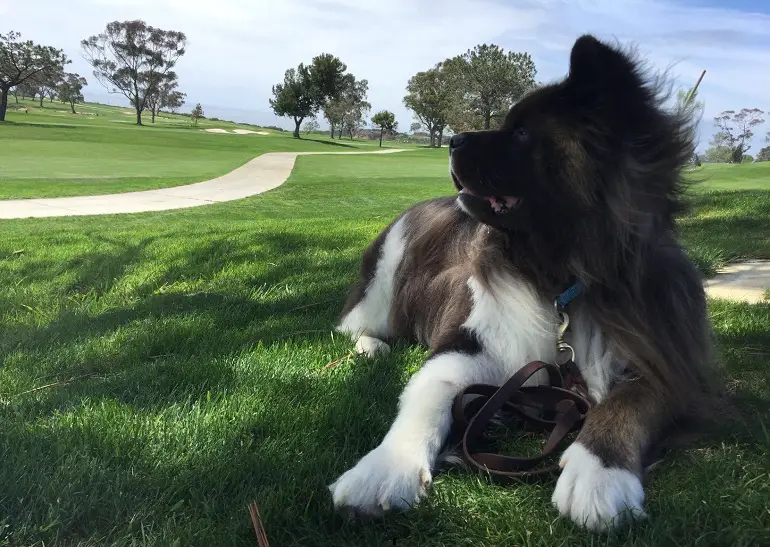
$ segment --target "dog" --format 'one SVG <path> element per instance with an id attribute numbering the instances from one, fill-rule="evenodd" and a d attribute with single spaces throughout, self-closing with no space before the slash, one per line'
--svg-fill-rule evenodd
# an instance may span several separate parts
<path id="1" fill-rule="evenodd" d="M 455 134 L 449 145 L 450 177 L 458 194 L 418 203 L 399 216 L 376 237 L 362 256 L 360 279 L 350 292 L 336 330 L 351 336 L 358 353 L 370 356 L 389 351 L 389 341 L 405 338 L 427 346 L 431 353 L 400 394 L 398 414 L 381 443 L 329 486 L 335 508 L 361 516 L 379 516 L 389 511 L 409 509 L 427 494 L 452 423 L 451 406 L 455 396 L 472 383 L 500 384 L 531 360 L 555 361 L 558 320 L 554 298 L 578 284 L 584 290 L 569 306 L 570 328 L 567 337 L 594 405 L 575 441 L 564 451 L 551 501 L 560 515 L 593 531 L 605 531 L 645 517 L 643 480 L 644 458 L 677 419 L 693 414 L 714 385 L 713 342 L 701 276 L 678 241 L 676 217 L 686 210 L 687 181 L 682 173 L 694 151 L 695 117 L 690 109 L 666 108 L 667 97 L 658 77 L 650 78 L 634 52 L 583 34 L 572 45 L 568 74 L 560 81 L 533 89 L 511 108 L 499 129 Z"/>

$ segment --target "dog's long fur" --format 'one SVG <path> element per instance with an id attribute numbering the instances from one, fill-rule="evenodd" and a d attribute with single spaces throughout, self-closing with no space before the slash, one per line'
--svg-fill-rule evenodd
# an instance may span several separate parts
<path id="1" fill-rule="evenodd" d="M 534 90 L 513 107 L 499 130 L 462 134 L 450 144 L 450 171 L 459 195 L 416 204 L 385 229 L 364 254 L 361 277 L 345 305 L 339 329 L 355 338 L 359 352 L 371 354 L 388 349 L 387 341 L 400 336 L 428 345 L 433 353 L 402 393 L 398 415 L 384 441 L 330 487 L 335 505 L 368 515 L 409 506 L 426 494 L 436 460 L 451 423 L 450 404 L 455 395 L 472 382 L 501 383 L 528 361 L 555 359 L 556 316 L 552 300 L 578 279 L 587 285 L 584 294 L 570 306 L 571 342 L 577 351 L 577 361 L 596 403 L 575 443 L 565 453 L 553 501 L 560 514 L 597 531 L 643 514 L 642 462 L 646 452 L 675 419 L 697 409 L 704 395 L 714 390 L 712 345 L 701 278 L 678 242 L 674 217 L 684 211 L 682 168 L 693 152 L 693 120 L 689 112 L 665 110 L 660 86 L 646 77 L 632 54 L 583 35 L 572 48 L 569 74 L 563 81 Z M 514 204 L 500 210 L 498 203 Z"/>

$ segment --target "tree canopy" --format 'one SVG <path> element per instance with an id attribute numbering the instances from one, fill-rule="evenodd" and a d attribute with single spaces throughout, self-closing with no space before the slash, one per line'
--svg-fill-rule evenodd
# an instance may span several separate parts
<path id="1" fill-rule="evenodd" d="M 190 115 L 194 125 L 198 125 L 197 124 L 199 120 L 204 117 L 204 112 L 200 103 L 197 103 L 191 112 L 191 115 Z"/>
<path id="2" fill-rule="evenodd" d="M 9 91 L 12 87 L 28 85 L 30 79 L 35 78 L 46 80 L 53 75 L 61 72 L 64 66 L 70 62 L 62 50 L 47 46 L 38 45 L 28 40 L 22 42 L 20 33 L 11 31 L 7 34 L 0 34 L 0 121 L 5 121 Z"/>
<path id="3" fill-rule="evenodd" d="M 479 125 L 488 130 L 494 121 L 502 119 L 510 107 L 535 86 L 536 67 L 528 53 L 508 52 L 494 44 L 481 44 L 463 54 L 445 61 L 445 68 L 454 79 L 458 95 L 450 126 L 457 131 L 480 128 L 474 126 Z"/>
<path id="4" fill-rule="evenodd" d="M 84 101 L 84 97 L 82 93 L 82 88 L 87 85 L 87 80 L 76 73 L 67 73 L 60 84 L 58 90 L 59 97 L 62 102 L 69 103 L 73 114 L 76 114 L 75 105 Z"/>
<path id="5" fill-rule="evenodd" d="M 172 69 L 185 52 L 186 36 L 181 32 L 164 30 L 148 25 L 142 20 L 131 21 L 114 21 L 107 24 L 105 32 L 89 37 L 81 42 L 85 57 L 94 69 L 94 75 L 110 92 L 123 94 L 136 110 L 137 125 L 142 125 L 142 112 L 147 108 L 150 95 L 163 83 L 177 78 Z"/>
<path id="6" fill-rule="evenodd" d="M 412 110 L 419 121 L 417 128 L 425 127 L 430 137 L 430 146 L 441 145 L 444 130 L 455 104 L 456 92 L 454 81 L 442 62 L 428 70 L 420 72 L 411 78 L 407 85 L 407 93 L 403 100 L 406 107 Z"/>
<path id="7" fill-rule="evenodd" d="M 372 106 L 366 100 L 368 89 L 368 80 L 357 80 L 353 74 L 348 73 L 343 76 L 340 90 L 337 96 L 330 99 L 323 107 L 323 113 L 330 126 L 330 137 L 334 138 L 336 128 L 341 136 L 344 130 L 352 137 L 359 127 L 364 124 L 363 118 Z"/>
<path id="8" fill-rule="evenodd" d="M 167 78 L 148 94 L 147 105 L 151 113 L 151 121 L 155 124 L 155 118 L 162 108 L 168 108 L 173 111 L 182 106 L 187 95 L 176 90 L 178 83 L 175 76 L 172 78 Z"/>
<path id="9" fill-rule="evenodd" d="M 395 119 L 395 114 L 387 110 L 383 110 L 376 113 L 371 119 L 372 123 L 376 126 L 380 128 L 379 146 L 381 147 L 383 136 L 385 132 L 391 133 L 395 131 L 398 125 Z"/>
<path id="10" fill-rule="evenodd" d="M 751 147 L 751 139 L 754 135 L 753 128 L 763 123 L 763 111 L 757 108 L 744 108 L 737 112 L 731 110 L 725 111 L 715 118 L 715 123 L 720 130 L 711 140 L 729 151 L 729 163 L 741 163 L 744 155 Z"/>
<path id="11" fill-rule="evenodd" d="M 275 114 L 279 116 L 292 117 L 295 123 L 294 138 L 300 138 L 300 126 L 305 118 L 314 116 L 331 101 L 339 99 L 344 90 L 350 85 L 350 79 L 346 77 L 347 66 L 338 58 L 330 54 L 324 53 L 313 58 L 310 65 L 300 63 L 296 69 L 292 68 L 286 70 L 283 82 L 273 86 L 272 90 L 273 96 L 269 102 Z"/>

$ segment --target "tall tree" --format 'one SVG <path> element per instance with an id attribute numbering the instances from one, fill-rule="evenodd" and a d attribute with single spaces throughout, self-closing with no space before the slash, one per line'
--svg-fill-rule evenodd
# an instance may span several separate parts
<path id="1" fill-rule="evenodd" d="M 191 112 L 191 118 L 195 126 L 197 126 L 199 119 L 204 118 L 204 112 L 200 103 L 197 103 Z"/>
<path id="2" fill-rule="evenodd" d="M 295 123 L 294 138 L 300 138 L 300 125 L 305 118 L 313 116 L 330 102 L 339 98 L 345 87 L 345 77 L 346 65 L 335 56 L 328 54 L 322 54 L 313 58 L 311 64 L 306 66 L 302 63 L 295 69 L 288 69 L 285 73 L 283 82 L 273 86 L 272 90 L 273 96 L 269 102 L 275 114 L 279 116 L 292 117 Z"/>
<path id="3" fill-rule="evenodd" d="M 186 95 L 176 90 L 178 83 L 175 76 L 167 78 L 148 94 L 147 105 L 151 113 L 152 124 L 155 124 L 155 119 L 160 110 L 164 108 L 175 109 L 179 108 L 183 104 L 183 100 Z"/>
<path id="4" fill-rule="evenodd" d="M 147 107 L 148 98 L 162 83 L 177 78 L 172 70 L 180 58 L 185 53 L 186 37 L 182 32 L 164 30 L 150 26 L 141 20 L 123 21 L 115 21 L 107 24 L 105 32 L 90 37 L 81 42 L 86 58 L 93 68 L 95 77 L 112 93 L 122 93 L 136 110 L 137 125 L 142 125 L 142 113 Z"/>
<path id="5" fill-rule="evenodd" d="M 493 119 L 501 119 L 512 105 L 518 101 L 523 95 L 535 86 L 536 67 L 528 53 L 508 52 L 496 45 L 481 44 L 461 55 L 445 61 L 445 65 L 455 79 L 459 94 L 458 107 L 455 117 L 461 121 L 464 113 L 470 113 L 482 123 L 484 129 L 489 129 Z M 460 124 L 450 123 L 453 127 Z"/>
<path id="6" fill-rule="evenodd" d="M 305 118 L 314 116 L 318 109 L 318 105 L 314 96 L 307 68 L 301 63 L 297 69 L 288 69 L 285 73 L 283 82 L 273 86 L 272 91 L 274 96 L 269 102 L 275 114 L 279 116 L 289 116 L 293 118 L 295 125 L 293 136 L 300 139 L 300 125 Z"/>
<path id="7" fill-rule="evenodd" d="M 748 109 L 744 108 L 737 113 L 732 110 L 724 111 L 718 116 L 714 118 L 716 124 L 719 129 L 719 137 L 730 150 L 731 157 L 730 160 L 733 163 L 741 163 L 744 155 L 751 147 L 751 139 L 754 135 L 753 128 L 765 122 L 762 117 L 764 112 L 757 108 Z"/>
<path id="8" fill-rule="evenodd" d="M 455 82 L 441 62 L 429 70 L 421 72 L 410 78 L 406 88 L 407 93 L 403 100 L 405 105 L 412 110 L 419 121 L 428 131 L 430 138 L 430 147 L 436 146 L 436 139 L 440 148 L 443 137 L 443 133 L 455 103 L 456 97 Z"/>
<path id="9" fill-rule="evenodd" d="M 712 163 L 730 163 L 732 160 L 732 148 L 727 143 L 726 136 L 722 132 L 718 132 L 713 135 L 709 142 L 709 147 L 705 152 L 704 157 L 707 162 Z"/>
<path id="10" fill-rule="evenodd" d="M 82 93 L 82 89 L 87 83 L 86 79 L 75 73 L 67 73 L 59 87 L 58 91 L 59 97 L 62 102 L 69 103 L 73 114 L 76 114 L 75 105 L 84 101 L 84 97 Z"/>
<path id="11" fill-rule="evenodd" d="M 392 112 L 385 110 L 376 113 L 371 120 L 374 125 L 380 128 L 379 145 L 381 148 L 384 132 L 391 133 L 396 130 L 398 124 L 395 120 L 395 116 Z"/>
<path id="12" fill-rule="evenodd" d="M 315 118 L 311 118 L 305 122 L 302 128 L 303 132 L 307 135 L 311 133 L 319 131 L 320 127 L 317 120 Z"/>
<path id="13" fill-rule="evenodd" d="M 54 72 L 70 62 L 61 50 L 48 46 L 35 45 L 32 41 L 21 41 L 21 34 L 11 31 L 7 34 L 0 34 L 0 121 L 5 121 L 8 101 L 8 95 L 11 87 L 18 86 L 43 73 Z"/>

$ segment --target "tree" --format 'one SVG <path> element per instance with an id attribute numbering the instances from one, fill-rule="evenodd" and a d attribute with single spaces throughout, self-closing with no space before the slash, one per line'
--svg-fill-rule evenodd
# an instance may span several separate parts
<path id="1" fill-rule="evenodd" d="M 318 105 L 312 90 L 307 68 L 301 63 L 297 69 L 288 69 L 285 73 L 283 83 L 274 85 L 272 89 L 274 97 L 268 102 L 277 116 L 290 116 L 294 119 L 295 127 L 293 134 L 294 138 L 300 138 L 299 130 L 301 122 L 307 117 L 313 116 L 317 111 Z"/>
<path id="2" fill-rule="evenodd" d="M 726 141 L 726 137 L 722 132 L 718 132 L 714 134 L 709 142 L 709 147 L 705 152 L 704 157 L 707 162 L 712 163 L 728 163 L 732 161 L 732 150 L 728 145 Z"/>
<path id="3" fill-rule="evenodd" d="M 371 120 L 374 125 L 380 127 L 379 145 L 381 148 L 382 144 L 383 134 L 386 132 L 391 133 L 397 129 L 397 123 L 395 120 L 395 115 L 387 110 L 383 110 L 374 115 Z"/>
<path id="4" fill-rule="evenodd" d="M 0 121 L 5 121 L 10 88 L 21 85 L 42 73 L 48 73 L 58 70 L 70 62 L 61 50 L 48 46 L 35 45 L 32 41 L 20 41 L 21 35 L 11 30 L 7 35 L 0 34 Z"/>
<path id="5" fill-rule="evenodd" d="M 204 118 L 204 112 L 200 103 L 197 103 L 191 112 L 191 117 L 193 124 L 197 126 L 199 119 Z"/>
<path id="6" fill-rule="evenodd" d="M 345 87 L 345 77 L 346 65 L 336 57 L 329 54 L 322 54 L 313 58 L 310 65 L 306 66 L 302 63 L 295 69 L 289 69 L 285 72 L 283 82 L 273 86 L 272 90 L 273 96 L 270 100 L 270 105 L 276 115 L 281 116 L 292 117 L 295 123 L 295 128 L 293 134 L 295 138 L 300 138 L 300 125 L 305 118 L 313 116 L 330 102 L 338 99 Z"/>
<path id="7" fill-rule="evenodd" d="M 530 90 L 535 87 L 536 67 L 528 53 L 506 52 L 495 44 L 481 44 L 461 55 L 445 61 L 445 68 L 454 78 L 458 96 L 453 122 L 449 124 L 457 131 L 459 126 L 468 124 L 467 115 L 470 114 L 481 122 L 484 129 L 490 129 L 493 119 L 501 119 L 507 113 L 508 109 Z"/>
<path id="8" fill-rule="evenodd" d="M 714 118 L 716 124 L 719 129 L 720 139 L 730 151 L 730 162 L 735 163 L 741 163 L 745 152 L 751 148 L 751 139 L 754 134 L 752 128 L 765 122 L 762 116 L 765 112 L 756 108 L 748 109 L 744 108 L 738 113 L 732 110 L 722 112 L 719 116 Z"/>
<path id="9" fill-rule="evenodd" d="M 33 97 L 38 94 L 40 107 L 44 107 L 43 103 L 45 98 L 49 97 L 52 103 L 59 86 L 64 78 L 63 67 L 59 66 L 40 73 L 33 77 L 29 81 L 34 88 Z"/>
<path id="10" fill-rule="evenodd" d="M 742 158 L 741 163 L 752 163 L 755 161 L 753 157 L 749 154 L 744 154 Z"/>
<path id="11" fill-rule="evenodd" d="M 368 91 L 368 81 L 365 79 L 357 81 L 351 74 L 351 83 L 343 91 L 339 101 L 342 106 L 342 112 L 341 125 L 345 132 L 347 132 L 351 140 L 360 127 L 365 124 L 364 119 L 371 108 L 371 104 L 366 99 Z"/>
<path id="12" fill-rule="evenodd" d="M 151 113 L 152 124 L 155 124 L 155 118 L 162 108 L 171 108 L 175 109 L 181 107 L 184 101 L 185 94 L 175 90 L 178 84 L 175 74 L 173 78 L 167 78 L 148 94 L 147 105 Z"/>
<path id="13" fill-rule="evenodd" d="M 320 127 L 317 120 L 315 118 L 311 118 L 305 122 L 303 128 L 303 132 L 307 135 L 311 133 L 319 131 Z"/>
<path id="14" fill-rule="evenodd" d="M 110 93 L 119 93 L 125 96 L 136 110 L 137 125 L 142 125 L 142 113 L 147 106 L 148 98 L 162 83 L 177 78 L 172 70 L 181 56 L 185 54 L 186 38 L 184 33 L 176 31 L 168 31 L 150 26 L 141 20 L 125 21 L 115 21 L 107 24 L 105 32 L 90 37 L 81 42 L 86 59 L 94 69 L 94 75 Z"/>
<path id="15" fill-rule="evenodd" d="M 755 161 L 758 162 L 770 161 L 770 146 L 767 146 L 760 149 L 755 158 Z"/>
<path id="16" fill-rule="evenodd" d="M 452 76 L 442 62 L 430 69 L 417 74 L 410 79 L 407 85 L 407 93 L 403 100 L 406 107 L 412 110 L 419 121 L 418 127 L 424 125 L 430 137 L 430 146 L 441 146 L 444 130 L 448 122 L 449 117 L 455 105 L 456 93 Z"/>
<path id="17" fill-rule="evenodd" d="M 185 93 L 177 91 L 172 91 L 166 95 L 164 104 L 161 108 L 168 108 L 171 113 L 176 113 L 176 111 L 184 105 L 186 97 Z"/>
<path id="18" fill-rule="evenodd" d="M 82 89 L 87 83 L 86 79 L 75 73 L 67 73 L 59 87 L 58 91 L 61 102 L 69 103 L 73 114 L 76 114 L 75 104 L 85 101 L 82 93 Z"/>

